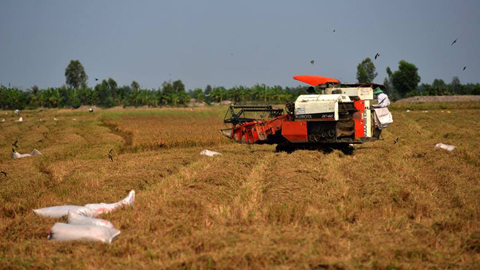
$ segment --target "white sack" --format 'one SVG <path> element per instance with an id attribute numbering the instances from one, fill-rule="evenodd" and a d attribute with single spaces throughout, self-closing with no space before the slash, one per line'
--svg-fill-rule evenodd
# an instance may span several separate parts
<path id="1" fill-rule="evenodd" d="M 101 214 L 111 212 L 116 209 L 125 206 L 132 206 L 133 208 L 135 197 L 135 191 L 131 190 L 127 197 L 120 201 L 116 203 L 108 204 L 103 203 L 97 204 L 86 204 L 85 206 L 81 206 L 69 205 L 48 207 L 44 208 L 38 209 L 33 210 L 35 214 L 42 216 L 55 218 L 59 218 L 68 215 L 69 211 L 78 214 L 88 217 L 95 217 Z"/>
<path id="2" fill-rule="evenodd" d="M 213 151 L 212 151 L 205 149 L 206 150 L 202 150 L 200 153 L 200 155 L 210 156 L 211 157 L 217 155 L 221 155 L 223 154 Z"/>
<path id="3" fill-rule="evenodd" d="M 114 228 L 113 224 L 110 221 L 103 219 L 94 218 L 88 217 L 72 212 L 68 211 L 68 224 L 85 225 L 91 225 L 100 226 L 108 228 Z"/>
<path id="4" fill-rule="evenodd" d="M 87 204 L 84 206 L 90 209 L 94 212 L 94 216 L 97 216 L 104 213 L 109 213 L 116 209 L 126 206 L 130 206 L 133 207 L 135 199 L 135 191 L 134 190 L 130 191 L 127 197 L 120 201 L 116 203 L 106 204 L 107 203 L 91 204 Z"/>
<path id="5" fill-rule="evenodd" d="M 69 212 L 72 213 L 80 214 L 87 217 L 93 217 L 94 213 L 91 209 L 84 206 L 68 205 L 65 205 L 61 206 L 57 206 L 49 207 L 38 209 L 33 210 L 34 213 L 40 216 L 55 218 L 60 218 L 64 216 L 68 215 Z"/>
<path id="6" fill-rule="evenodd" d="M 437 143 L 435 146 L 435 148 L 440 148 L 445 150 L 452 151 L 456 148 L 456 146 L 444 144 L 442 143 Z"/>
<path id="7" fill-rule="evenodd" d="M 31 152 L 33 153 L 27 154 L 21 154 L 15 151 L 12 152 L 12 157 L 13 159 L 17 159 L 26 157 L 30 157 L 36 155 L 42 155 L 41 152 L 35 149 Z"/>
<path id="8" fill-rule="evenodd" d="M 384 108 L 376 108 L 374 109 L 376 118 L 376 122 L 380 129 L 383 129 L 393 122 L 393 118 L 387 107 L 382 107 Z"/>
<path id="9" fill-rule="evenodd" d="M 50 230 L 48 237 L 49 240 L 66 241 L 81 240 L 96 241 L 100 241 L 106 243 L 111 243 L 113 239 L 121 233 L 116 229 L 99 226 L 91 225 L 79 225 L 60 223 L 56 223 Z"/>

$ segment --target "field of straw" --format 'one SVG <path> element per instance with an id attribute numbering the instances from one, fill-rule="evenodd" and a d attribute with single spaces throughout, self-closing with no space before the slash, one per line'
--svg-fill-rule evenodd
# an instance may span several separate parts
<path id="1" fill-rule="evenodd" d="M 336 151 L 329 153 L 301 150 L 289 154 L 275 151 L 275 146 L 251 146 L 232 143 L 221 135 L 222 121 L 226 108 L 164 109 L 99 110 L 92 114 L 76 110 L 21 111 L 24 122 L 13 122 L 19 118 L 10 111 L 0 111 L 0 140 L 0 171 L 8 172 L 8 178 L 0 173 L 0 269 L 49 269 L 54 268 L 85 269 L 140 269 L 392 269 L 480 269 L 480 111 L 478 103 L 467 105 L 432 104 L 405 104 L 392 108 L 394 123 L 382 133 L 383 140 L 356 146 L 352 156 Z M 111 221 L 122 233 L 110 244 L 83 242 L 59 242 L 47 240 L 48 231 L 55 223 L 66 221 L 36 216 L 32 209 L 58 205 L 115 202 L 126 196 L 131 188 L 137 192 L 134 208 L 125 208 L 100 217 Z M 15 160 L 11 158 L 12 143 L 18 140 L 19 153 L 28 153 L 37 148 L 43 155 Z M 440 142 L 457 146 L 453 152 L 433 148 Z M 209 157 L 198 155 L 204 149 L 219 151 L 221 156 Z M 113 163 L 108 157 L 109 149 L 113 149 Z"/>

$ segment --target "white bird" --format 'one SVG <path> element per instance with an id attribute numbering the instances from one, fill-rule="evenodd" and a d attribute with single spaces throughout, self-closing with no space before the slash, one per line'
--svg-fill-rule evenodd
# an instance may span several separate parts
<path id="1" fill-rule="evenodd" d="M 23 122 L 23 117 L 21 117 L 17 120 L 15 121 L 17 122 Z"/>

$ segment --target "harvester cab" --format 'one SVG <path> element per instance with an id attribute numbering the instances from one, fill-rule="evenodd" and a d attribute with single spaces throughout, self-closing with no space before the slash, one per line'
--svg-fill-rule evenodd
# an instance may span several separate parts
<path id="1" fill-rule="evenodd" d="M 231 105 L 223 123 L 231 125 L 230 128 L 222 130 L 223 135 L 240 143 L 261 144 L 276 144 L 289 147 L 310 148 L 329 146 L 347 146 L 351 144 L 359 144 L 364 142 L 379 139 L 373 135 L 375 129 L 385 128 L 389 123 L 380 123 L 372 105 L 374 88 L 378 87 L 385 90 L 384 85 L 370 84 L 343 84 L 332 78 L 316 76 L 302 75 L 293 78 L 316 87 L 315 94 L 300 95 L 295 102 L 287 103 L 285 114 L 282 109 L 276 109 L 271 106 L 257 106 Z M 260 112 L 270 117 L 264 118 L 246 117 L 246 114 Z"/>

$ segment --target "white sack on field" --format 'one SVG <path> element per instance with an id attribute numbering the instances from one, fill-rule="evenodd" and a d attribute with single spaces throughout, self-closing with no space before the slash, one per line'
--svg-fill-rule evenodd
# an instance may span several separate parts
<path id="1" fill-rule="evenodd" d="M 120 234 L 120 231 L 115 229 L 101 226 L 91 225 L 83 225 L 60 223 L 56 223 L 50 230 L 48 237 L 49 240 L 66 241 L 80 240 L 95 241 L 100 241 L 106 243 L 111 243 L 114 238 Z"/>

